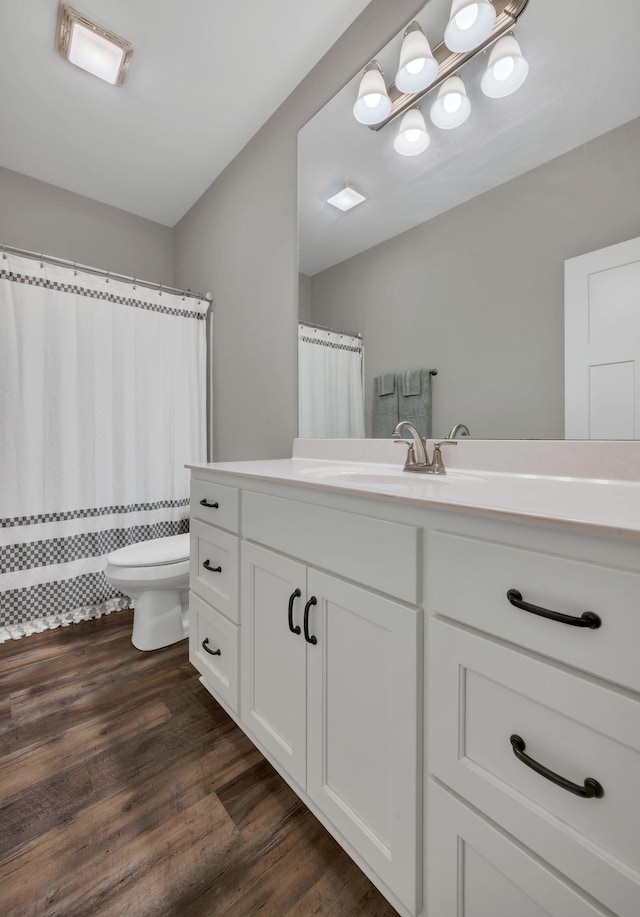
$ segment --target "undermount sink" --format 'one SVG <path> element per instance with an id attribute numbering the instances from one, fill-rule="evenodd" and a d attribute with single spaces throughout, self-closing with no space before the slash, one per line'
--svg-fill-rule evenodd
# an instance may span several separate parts
<path id="1" fill-rule="evenodd" d="M 328 467 L 322 466 L 300 469 L 299 475 L 321 481 L 351 485 L 395 487 L 403 488 L 414 485 L 426 483 L 436 483 L 441 484 L 468 479 L 473 479 L 475 476 L 457 472 L 448 472 L 444 475 L 439 475 L 410 472 L 405 472 L 401 466 L 381 465 L 370 466 L 343 465 Z"/>

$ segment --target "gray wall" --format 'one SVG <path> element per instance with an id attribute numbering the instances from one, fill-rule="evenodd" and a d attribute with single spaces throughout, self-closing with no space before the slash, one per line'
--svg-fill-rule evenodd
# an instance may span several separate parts
<path id="1" fill-rule="evenodd" d="M 312 277 L 312 317 L 315 322 L 363 331 L 365 346 L 367 417 L 370 423 L 372 379 L 377 374 L 420 367 L 439 368 L 434 384 L 433 436 L 444 436 L 455 422 L 466 422 L 475 438 L 555 438 L 564 436 L 564 259 L 640 235 L 640 118 L 401 235 Z"/>
<path id="2" fill-rule="evenodd" d="M 175 283 L 214 292 L 214 345 L 213 358 L 215 459 L 222 460 L 289 456 L 297 425 L 296 366 L 298 302 L 297 242 L 297 130 L 423 6 L 424 0 L 372 0 L 365 11 L 175 227 Z"/>
<path id="3" fill-rule="evenodd" d="M 0 243 L 35 251 L 159 283 L 173 285 L 173 232 L 170 228 L 58 187 L 0 167 Z"/>
<path id="4" fill-rule="evenodd" d="M 312 321 L 311 291 L 311 277 L 303 273 L 299 273 L 298 298 L 298 316 L 301 321 Z"/>

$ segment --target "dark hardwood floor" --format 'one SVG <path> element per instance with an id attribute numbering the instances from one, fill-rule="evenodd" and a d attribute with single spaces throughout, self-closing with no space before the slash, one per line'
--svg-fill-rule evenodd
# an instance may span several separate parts
<path id="1" fill-rule="evenodd" d="M 4 917 L 125 917 L 207 917 L 211 915 L 289 917 L 311 915 L 326 917 L 393 917 L 396 913 L 201 685 L 189 662 L 186 642 L 151 653 L 140 653 L 130 644 L 131 611 L 0 645 L 0 913 Z"/>

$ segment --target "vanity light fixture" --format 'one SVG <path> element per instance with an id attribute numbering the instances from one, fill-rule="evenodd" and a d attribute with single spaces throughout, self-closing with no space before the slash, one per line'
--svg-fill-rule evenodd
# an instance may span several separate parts
<path id="1" fill-rule="evenodd" d="M 490 36 L 496 20 L 496 10 L 490 0 L 453 0 L 450 18 L 444 33 L 444 42 L 451 51 L 462 52 L 473 50 L 481 44 Z"/>
<path id="2" fill-rule="evenodd" d="M 349 186 L 346 186 L 331 197 L 327 199 L 327 203 L 343 212 L 347 212 L 362 202 L 367 198 Z"/>
<path id="3" fill-rule="evenodd" d="M 425 151 L 430 143 L 430 137 L 427 130 L 424 118 L 420 110 L 416 107 L 410 110 L 403 115 L 398 132 L 394 140 L 394 148 L 400 155 L 407 156 L 417 155 Z"/>
<path id="4" fill-rule="evenodd" d="M 493 99 L 502 98 L 512 94 L 520 88 L 527 78 L 529 66 L 521 51 L 519 44 L 513 35 L 509 34 L 499 39 L 492 48 L 487 67 L 481 81 L 481 89 L 486 96 Z"/>
<path id="5" fill-rule="evenodd" d="M 391 101 L 388 94 L 381 65 L 376 60 L 372 60 L 367 66 L 361 79 L 357 98 L 353 108 L 353 114 L 357 121 L 366 125 L 374 125 L 386 119 L 391 111 Z"/>
<path id="6" fill-rule="evenodd" d="M 461 70 L 465 64 L 492 45 L 499 46 L 501 38 L 510 34 L 531 0 L 452 0 L 451 13 L 444 40 L 432 48 L 419 25 L 415 20 L 405 30 L 400 53 L 400 62 L 395 82 L 385 87 L 382 66 L 373 59 L 364 72 L 353 111 L 355 118 L 375 131 L 382 129 L 386 124 L 414 108 L 427 93 L 432 92 Z M 508 55 L 500 52 L 500 59 L 510 57 L 513 61 L 514 73 L 521 74 L 527 65 L 516 43 Z M 497 71 L 503 95 L 507 95 L 505 88 L 512 85 L 508 78 L 511 61 L 502 62 Z M 420 70 L 425 86 L 419 89 L 403 89 L 412 74 L 409 66 Z M 453 50 L 454 46 L 461 47 L 451 35 L 456 35 L 459 24 L 466 27 L 459 31 L 467 36 L 465 45 L 469 50 Z M 435 65 L 438 69 L 428 83 L 423 71 Z M 492 79 L 487 77 L 488 95 L 491 91 Z M 431 65 L 426 56 L 426 47 L 430 52 Z M 467 102 L 463 100 L 460 104 L 466 112 Z M 499 58 L 496 50 L 492 63 Z"/>
<path id="7" fill-rule="evenodd" d="M 400 92 L 409 93 L 416 92 L 426 89 L 436 78 L 438 71 L 438 64 L 433 55 L 427 38 L 419 24 L 414 21 L 405 29 L 400 55 L 398 70 L 395 81 L 395 85 Z"/>
<path id="8" fill-rule="evenodd" d="M 471 110 L 471 105 L 463 81 L 459 76 L 455 75 L 446 80 L 439 88 L 438 95 L 430 110 L 430 118 L 434 125 L 441 129 L 453 129 L 463 124 L 469 117 Z"/>
<path id="9" fill-rule="evenodd" d="M 113 85 L 121 85 L 124 81 L 133 50 L 131 43 L 93 22 L 66 3 L 60 3 L 57 30 L 57 51 L 71 63 Z"/>

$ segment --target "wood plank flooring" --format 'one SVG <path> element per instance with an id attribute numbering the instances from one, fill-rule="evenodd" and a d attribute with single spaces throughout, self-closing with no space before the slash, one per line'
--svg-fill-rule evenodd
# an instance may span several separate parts
<path id="1" fill-rule="evenodd" d="M 0 645 L 0 916 L 7 917 L 208 917 L 212 915 L 278 917 L 394 917 L 396 913 L 197 680 L 197 674 L 189 663 L 186 642 L 151 653 L 140 653 L 131 645 L 132 612 L 124 612 Z"/>

